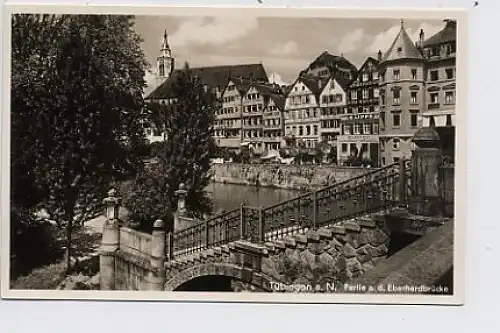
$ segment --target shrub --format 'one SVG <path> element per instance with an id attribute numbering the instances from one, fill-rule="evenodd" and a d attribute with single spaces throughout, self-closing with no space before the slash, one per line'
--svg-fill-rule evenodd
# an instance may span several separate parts
<path id="1" fill-rule="evenodd" d="M 42 220 L 37 220 L 33 214 L 29 210 L 17 207 L 13 207 L 11 211 L 11 240 L 10 244 L 11 256 L 11 278 L 26 274 L 35 268 L 55 262 L 63 257 L 63 252 L 56 240 L 57 228 L 46 221 Z"/>
<path id="2" fill-rule="evenodd" d="M 144 232 L 151 232 L 155 220 L 160 219 L 164 220 L 166 231 L 173 230 L 173 209 L 166 188 L 168 184 L 165 180 L 162 170 L 161 165 L 156 164 L 141 172 L 131 185 L 130 190 L 126 193 L 122 192 L 123 198 L 123 205 L 131 212 L 128 219 L 129 226 Z"/>

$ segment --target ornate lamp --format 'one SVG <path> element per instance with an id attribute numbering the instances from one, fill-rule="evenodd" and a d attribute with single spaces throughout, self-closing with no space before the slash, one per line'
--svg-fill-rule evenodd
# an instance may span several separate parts
<path id="1" fill-rule="evenodd" d="M 181 214 L 185 213 L 186 210 L 185 205 L 185 201 L 187 193 L 187 192 L 185 189 L 185 184 L 183 183 L 182 182 L 179 186 L 179 188 L 176 192 L 175 190 L 175 194 L 178 199 L 178 212 Z"/>
<path id="2" fill-rule="evenodd" d="M 113 221 L 119 218 L 119 209 L 121 201 L 121 197 L 119 197 L 116 189 L 112 188 L 108 193 L 108 197 L 106 197 L 103 201 L 103 202 L 106 207 L 106 217 L 108 221 Z"/>

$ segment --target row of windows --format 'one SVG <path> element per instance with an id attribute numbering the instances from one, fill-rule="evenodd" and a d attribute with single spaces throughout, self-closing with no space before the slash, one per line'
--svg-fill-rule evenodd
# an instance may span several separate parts
<path id="1" fill-rule="evenodd" d="M 379 91 L 378 87 L 373 89 L 364 89 L 357 91 L 355 90 L 351 91 L 350 96 L 350 100 L 352 101 L 356 101 L 359 99 L 365 99 L 378 98 L 379 96 Z"/>
<path id="2" fill-rule="evenodd" d="M 358 123 L 356 124 L 346 124 L 342 126 L 342 131 L 343 135 L 352 135 L 350 134 L 359 135 L 375 135 L 379 134 L 379 124 L 375 123 L 368 123 L 360 124 L 362 123 Z"/>
<path id="3" fill-rule="evenodd" d="M 428 79 L 430 81 L 438 81 L 440 78 L 439 71 L 437 70 L 429 70 Z M 452 79 L 455 77 L 455 69 L 453 68 L 446 68 L 444 74 L 445 75 L 441 78 Z M 392 72 L 392 81 L 399 81 L 401 78 L 401 70 L 399 69 L 393 69 Z M 410 76 L 412 80 L 416 80 L 420 79 L 418 75 L 418 70 L 413 68 L 414 69 L 410 69 Z M 385 81 L 385 73 L 381 73 L 380 75 L 380 79 L 381 81 Z"/>
<path id="4" fill-rule="evenodd" d="M 214 121 L 214 125 L 224 126 L 229 127 L 231 127 L 239 123 L 239 120 L 232 119 L 229 119 L 225 120 L 216 120 Z"/>
<path id="5" fill-rule="evenodd" d="M 344 113 L 344 107 L 331 107 L 327 108 L 321 108 L 321 116 L 333 116 Z"/>
<path id="6" fill-rule="evenodd" d="M 306 119 L 319 117 L 318 116 L 319 113 L 317 109 L 311 108 L 312 109 L 294 110 L 290 111 L 286 113 L 285 114 L 285 119 Z"/>
<path id="7" fill-rule="evenodd" d="M 306 95 L 304 96 L 293 96 L 289 97 L 290 104 L 293 105 L 309 104 L 312 103 L 313 100 L 310 95 Z"/>
<path id="8" fill-rule="evenodd" d="M 401 90 L 392 90 L 392 105 L 399 105 L 401 96 Z M 454 91 L 444 91 L 444 99 L 445 103 L 454 103 Z M 432 92 L 428 94 L 430 98 L 429 102 L 432 104 L 439 103 L 439 92 Z M 410 104 L 419 104 L 418 95 L 418 91 L 410 91 Z M 385 95 L 383 92 L 380 96 L 380 103 L 385 106 L 386 103 Z"/>
<path id="9" fill-rule="evenodd" d="M 279 126 L 281 122 L 280 123 L 280 119 L 267 119 L 263 121 L 265 127 L 266 126 Z"/>
<path id="10" fill-rule="evenodd" d="M 236 96 L 226 96 L 224 97 L 223 98 L 223 102 L 225 103 L 234 102 L 236 100 Z"/>
<path id="11" fill-rule="evenodd" d="M 393 113 L 392 116 L 392 128 L 399 128 L 401 125 L 401 114 L 399 113 Z M 418 125 L 418 114 L 416 113 L 412 113 L 409 115 L 410 121 L 410 127 L 417 127 Z M 386 125 L 385 112 L 381 112 L 380 115 L 381 126 L 385 129 Z"/>
<path id="12" fill-rule="evenodd" d="M 321 128 L 339 128 L 340 126 L 340 121 L 336 119 L 332 120 L 325 120 L 321 121 Z"/>
<path id="13" fill-rule="evenodd" d="M 455 99 L 454 94 L 455 96 L 454 91 L 445 91 L 444 94 L 444 102 L 448 104 L 450 103 L 454 103 Z M 429 94 L 430 98 L 429 102 L 432 104 L 440 103 L 439 98 L 439 93 L 437 92 L 433 92 Z"/>
<path id="14" fill-rule="evenodd" d="M 301 136 L 308 135 L 318 135 L 318 127 L 317 125 L 309 126 L 311 125 L 308 125 L 304 126 L 287 126 L 286 128 L 286 132 L 290 134 Z"/>
<path id="15" fill-rule="evenodd" d="M 326 95 L 322 96 L 322 103 L 326 103 L 324 104 L 331 103 L 335 103 L 342 102 L 343 98 L 342 94 L 333 94 L 331 95 Z"/>

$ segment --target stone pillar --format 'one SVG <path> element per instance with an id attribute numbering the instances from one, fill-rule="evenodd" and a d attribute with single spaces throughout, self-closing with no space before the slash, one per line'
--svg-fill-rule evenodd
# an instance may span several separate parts
<path id="1" fill-rule="evenodd" d="M 412 157 L 412 199 L 410 200 L 409 211 L 414 214 L 428 216 L 436 216 L 442 214 L 443 204 L 440 192 L 440 182 L 439 171 L 443 161 L 443 156 L 440 144 L 439 136 L 433 128 L 429 127 L 425 127 L 420 129 L 414 134 L 413 141 L 417 147 L 414 149 Z"/>
<path id="2" fill-rule="evenodd" d="M 106 220 L 103 227 L 102 240 L 100 250 L 100 290 L 115 290 L 115 253 L 119 248 L 119 238 L 120 234 L 119 217 L 119 210 L 121 199 L 115 189 L 111 189 L 108 193 L 108 197 L 103 200 L 105 207 L 105 214 Z"/>
<path id="3" fill-rule="evenodd" d="M 164 265 L 165 259 L 165 255 L 166 235 L 164 223 L 162 220 L 156 220 L 153 227 L 150 258 L 150 262 L 152 270 L 149 275 L 150 289 L 152 290 L 159 291 L 163 290 L 165 281 L 165 270 Z"/>
<path id="4" fill-rule="evenodd" d="M 179 186 L 179 188 L 175 193 L 176 196 L 178 201 L 176 214 L 175 212 L 174 217 L 174 231 L 180 230 L 181 226 L 180 219 L 181 218 L 186 216 L 186 212 L 185 203 L 187 192 L 185 189 L 185 186 L 182 182 Z"/>

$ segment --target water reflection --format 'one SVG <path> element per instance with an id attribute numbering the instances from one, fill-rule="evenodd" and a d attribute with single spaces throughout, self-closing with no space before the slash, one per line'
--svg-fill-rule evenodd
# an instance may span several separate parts
<path id="1" fill-rule="evenodd" d="M 239 207 L 242 201 L 247 205 L 252 206 L 269 206 L 295 197 L 301 194 L 301 191 L 259 187 L 239 185 L 215 183 L 211 183 L 207 188 L 208 191 L 214 203 L 214 212 L 219 212 L 223 210 L 227 211 L 235 209 Z"/>

